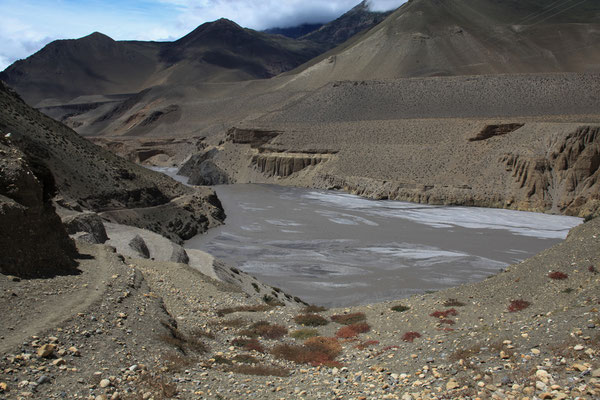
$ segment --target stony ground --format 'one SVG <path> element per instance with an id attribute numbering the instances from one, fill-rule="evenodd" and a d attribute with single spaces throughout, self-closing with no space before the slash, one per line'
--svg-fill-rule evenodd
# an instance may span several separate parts
<path id="1" fill-rule="evenodd" d="M 0 398 L 179 399 L 334 399 L 451 399 L 464 398 L 591 399 L 600 397 L 600 220 L 594 220 L 574 229 L 565 242 L 480 283 L 473 284 L 393 302 L 333 310 L 310 309 L 327 324 L 313 327 L 298 324 L 295 317 L 306 312 L 299 306 L 280 306 L 252 300 L 235 286 L 213 280 L 184 265 L 125 258 L 103 246 L 81 245 L 80 274 L 44 280 L 21 281 L 11 277 L 0 277 L 2 314 L 0 328 Z M 347 321 L 332 322 L 333 315 L 346 315 Z M 313 316 L 308 321 L 317 323 L 319 319 Z M 322 339 L 305 339 L 316 334 Z M 339 322 L 355 323 L 348 327 Z"/>

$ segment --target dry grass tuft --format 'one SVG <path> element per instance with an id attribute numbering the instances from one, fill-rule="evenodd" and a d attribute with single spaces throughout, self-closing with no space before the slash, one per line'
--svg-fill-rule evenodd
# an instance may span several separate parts
<path id="1" fill-rule="evenodd" d="M 242 348 L 247 351 L 256 351 L 262 353 L 266 352 L 264 348 L 257 339 L 239 338 L 234 338 L 231 343 L 233 346 Z"/>
<path id="2" fill-rule="evenodd" d="M 364 341 L 354 347 L 359 350 L 363 350 L 367 348 L 368 347 L 379 344 L 379 341 L 375 340 L 371 340 L 367 341 Z"/>
<path id="3" fill-rule="evenodd" d="M 366 318 L 365 314 L 361 312 L 356 312 L 358 313 L 344 314 L 340 314 L 331 316 L 331 320 L 337 323 L 345 325 L 350 325 L 365 321 L 366 321 Z"/>
<path id="4" fill-rule="evenodd" d="M 329 321 L 323 317 L 317 314 L 300 314 L 295 317 L 294 320 L 297 323 L 304 326 L 311 326 L 311 327 L 328 325 Z"/>
<path id="5" fill-rule="evenodd" d="M 450 355 L 449 360 L 454 362 L 457 361 L 462 360 L 467 360 L 473 356 L 480 353 L 481 349 L 481 346 L 477 345 L 476 345 L 469 348 L 465 348 L 456 350 L 455 352 Z"/>
<path id="6" fill-rule="evenodd" d="M 454 316 L 458 315 L 458 312 L 453 308 L 443 311 L 436 311 L 430 314 L 430 316 L 437 318 L 444 319 L 448 318 L 448 316 Z"/>
<path id="7" fill-rule="evenodd" d="M 246 375 L 263 376 L 288 377 L 290 374 L 289 370 L 280 367 L 259 365 L 253 366 L 249 366 L 236 366 L 227 368 L 228 371 L 232 372 Z"/>
<path id="8" fill-rule="evenodd" d="M 301 364 L 309 364 L 315 366 L 321 365 L 330 366 L 338 366 L 341 364 L 334 360 L 341 352 L 342 348 L 336 338 L 318 337 L 314 337 L 305 341 L 304 345 L 297 345 L 281 344 L 273 348 L 271 352 L 275 357 Z"/>
<path id="9" fill-rule="evenodd" d="M 409 310 L 410 308 L 409 306 L 401 305 L 391 306 L 391 310 L 397 312 L 404 312 Z"/>
<path id="10" fill-rule="evenodd" d="M 358 336 L 359 334 L 369 332 L 370 328 L 369 324 L 365 323 L 358 323 L 356 324 L 348 325 L 339 329 L 336 334 L 337 337 L 342 338 L 352 338 Z"/>
<path id="11" fill-rule="evenodd" d="M 449 298 L 443 303 L 444 307 L 461 307 L 465 306 L 465 303 L 453 298 Z"/>
<path id="12" fill-rule="evenodd" d="M 272 325 L 265 321 L 260 321 L 253 324 L 247 329 L 240 331 L 240 335 L 249 337 L 253 338 L 257 337 L 261 337 L 269 339 L 278 339 L 286 335 L 289 331 L 284 326 L 278 325 Z"/>
<path id="13" fill-rule="evenodd" d="M 292 332 L 290 336 L 295 339 L 301 340 L 305 340 L 312 337 L 319 336 L 319 332 L 315 329 L 306 328 L 304 329 L 300 329 Z"/>
<path id="14" fill-rule="evenodd" d="M 402 338 L 403 341 L 409 342 L 413 343 L 414 339 L 422 337 L 421 336 L 421 334 L 417 332 L 411 331 L 405 333 Z"/>
<path id="15" fill-rule="evenodd" d="M 242 306 L 225 308 L 217 310 L 217 315 L 220 317 L 233 313 L 240 312 L 263 312 L 271 310 L 273 307 L 269 305 L 265 304 L 266 305 L 256 305 Z"/>
<path id="16" fill-rule="evenodd" d="M 326 307 L 314 305 L 308 305 L 310 306 L 306 306 L 303 310 L 303 312 L 307 314 L 312 313 L 316 313 L 323 312 L 328 310 Z"/>
<path id="17" fill-rule="evenodd" d="M 550 272 L 548 275 L 549 278 L 555 280 L 566 280 L 568 277 L 569 276 L 565 273 L 558 271 L 552 271 L 554 272 Z"/>
<path id="18" fill-rule="evenodd" d="M 511 312 L 515 312 L 523 310 L 529 307 L 531 304 L 530 302 L 520 299 L 516 300 L 513 300 L 508 307 L 508 311 Z"/>
<path id="19" fill-rule="evenodd" d="M 232 360 L 239 363 L 250 364 L 258 364 L 259 360 L 255 357 L 250 354 L 239 354 L 235 356 L 234 356 Z"/>

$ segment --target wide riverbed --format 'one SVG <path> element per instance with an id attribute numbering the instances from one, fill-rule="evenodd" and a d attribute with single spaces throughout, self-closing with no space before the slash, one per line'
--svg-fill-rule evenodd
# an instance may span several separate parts
<path id="1" fill-rule="evenodd" d="M 311 303 L 332 306 L 354 305 L 400 298 L 414 294 L 481 280 L 510 264 L 523 260 L 563 240 L 571 228 L 582 222 L 577 218 L 495 209 L 429 206 L 395 201 L 374 201 L 339 192 L 283 187 L 271 185 L 232 185 L 214 187 L 227 213 L 226 224 L 188 241 L 186 247 L 204 250 L 274 286 Z"/>

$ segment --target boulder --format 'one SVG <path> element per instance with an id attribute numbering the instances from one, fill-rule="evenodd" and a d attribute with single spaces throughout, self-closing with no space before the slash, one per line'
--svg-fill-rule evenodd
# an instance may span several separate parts
<path id="1" fill-rule="evenodd" d="M 150 253 L 148 248 L 144 240 L 140 235 L 136 235 L 129 243 L 129 246 L 138 253 L 141 257 L 146 259 L 150 258 Z"/>
<path id="2" fill-rule="evenodd" d="M 172 262 L 184 264 L 188 264 L 189 262 L 189 257 L 187 253 L 183 247 L 176 244 L 173 244 L 173 251 L 170 260 Z"/>
<path id="3" fill-rule="evenodd" d="M 195 168 L 189 177 L 188 183 L 192 185 L 209 186 L 215 185 L 226 184 L 230 183 L 230 179 L 228 175 L 211 160 L 203 161 L 196 169 Z"/>
<path id="4" fill-rule="evenodd" d="M 62 221 L 68 233 L 72 235 L 83 233 L 83 235 L 79 235 L 78 239 L 89 243 L 100 244 L 105 243 L 108 239 L 104 225 L 101 218 L 95 213 L 84 213 L 65 217 Z"/>

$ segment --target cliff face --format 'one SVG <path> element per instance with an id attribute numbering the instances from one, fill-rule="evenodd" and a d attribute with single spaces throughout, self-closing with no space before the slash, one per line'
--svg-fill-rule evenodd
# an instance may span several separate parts
<path id="1" fill-rule="evenodd" d="M 600 127 L 582 126 L 572 133 L 563 138 L 556 141 L 549 149 L 546 155 L 537 157 L 525 156 L 515 153 L 506 154 L 501 160 L 514 179 L 514 186 L 515 196 L 533 208 L 549 209 L 563 212 L 570 215 L 576 215 L 585 212 L 590 213 L 598 210 L 600 203 L 599 171 L 600 161 Z"/>
<path id="2" fill-rule="evenodd" d="M 75 247 L 68 235 L 53 207 L 50 198 L 54 191 L 53 178 L 49 171 L 45 171 L 41 166 L 33 167 L 22 152 L 10 145 L 8 140 L 0 137 L 0 227 L 0 273 L 22 276 L 47 276 L 72 271 L 76 265 L 73 259 L 76 253 Z"/>

